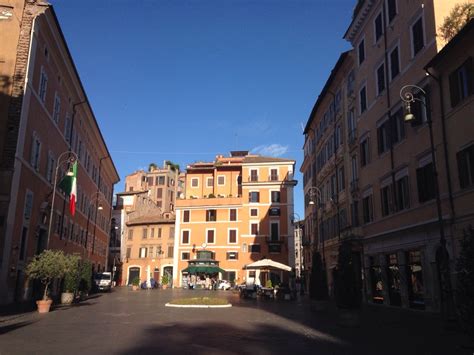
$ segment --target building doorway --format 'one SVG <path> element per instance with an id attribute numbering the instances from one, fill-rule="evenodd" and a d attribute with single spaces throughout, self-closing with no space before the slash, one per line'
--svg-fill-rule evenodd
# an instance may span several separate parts
<path id="1" fill-rule="evenodd" d="M 168 276 L 169 282 L 168 286 L 171 287 L 172 287 L 173 277 L 173 267 L 171 266 L 167 266 L 163 268 L 163 275 L 167 274 Z"/>
<path id="2" fill-rule="evenodd" d="M 131 267 L 129 268 L 128 277 L 128 281 L 127 285 L 131 285 L 134 278 L 140 278 L 140 267 Z"/>

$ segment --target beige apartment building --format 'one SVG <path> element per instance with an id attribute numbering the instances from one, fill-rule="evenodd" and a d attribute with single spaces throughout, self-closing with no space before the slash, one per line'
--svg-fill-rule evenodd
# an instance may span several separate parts
<path id="1" fill-rule="evenodd" d="M 35 297 L 37 290 L 25 278 L 24 270 L 29 260 L 46 248 L 61 249 L 68 253 L 77 253 L 92 262 L 96 271 L 105 269 L 107 262 L 113 188 L 119 177 L 85 92 L 52 6 L 44 2 L 17 0 L 0 0 L 0 76 L 1 80 L 0 107 L 0 260 L 0 303 L 26 300 Z M 76 215 L 69 214 L 67 197 L 57 188 L 52 207 L 54 185 L 62 179 L 70 166 L 69 157 L 78 157 Z"/>
<path id="2" fill-rule="evenodd" d="M 305 260 L 305 270 L 310 270 L 312 263 L 311 256 L 316 249 L 320 252 L 326 269 L 330 294 L 333 287 L 333 272 L 337 264 L 338 250 L 341 240 L 359 238 L 361 233 L 357 220 L 357 214 L 350 211 L 357 211 L 357 199 L 354 188 L 357 177 L 357 168 L 352 160 L 352 155 L 357 148 L 355 133 L 355 78 L 353 52 L 348 51 L 341 54 L 318 98 L 309 117 L 305 130 L 304 160 L 300 169 L 304 176 L 305 210 L 306 229 L 311 237 L 311 243 L 306 247 Z"/>
<path id="3" fill-rule="evenodd" d="M 295 160 L 260 156 L 250 154 L 246 151 L 234 151 L 228 156 L 218 155 L 213 162 L 200 162 L 189 165 L 186 170 L 185 197 L 177 201 L 174 270 L 173 276 L 175 288 L 185 285 L 187 273 L 182 271 L 199 255 L 208 255 L 224 272 L 219 273 L 219 277 L 233 282 L 254 281 L 258 284 L 264 282 L 259 270 L 246 270 L 245 266 L 255 261 L 267 258 L 289 265 L 294 265 L 293 217 L 293 189 L 296 184 L 293 176 Z M 268 276 L 275 282 L 287 279 L 288 275 L 277 272 Z"/>
<path id="4" fill-rule="evenodd" d="M 433 92 L 435 83 L 423 68 L 444 45 L 437 37 L 437 31 L 447 13 L 458 1 L 415 1 L 405 2 L 392 0 L 388 1 L 359 1 L 345 38 L 353 44 L 356 55 L 357 125 L 359 180 L 358 186 L 362 210 L 365 287 L 368 302 L 397 306 L 431 310 L 440 310 L 440 295 L 436 256 L 441 236 L 438 220 L 433 177 L 433 165 L 427 119 L 429 114 L 433 122 L 434 144 L 441 201 L 441 207 L 448 250 L 451 260 L 451 274 L 454 269 L 455 244 L 453 232 L 449 225 L 451 214 L 445 151 L 443 147 L 443 130 L 438 99 L 428 100 L 415 90 L 414 94 L 425 103 L 413 105 L 419 119 L 411 124 L 404 122 L 405 107 L 399 93 L 403 85 L 417 85 L 429 93 Z M 426 109 L 426 101 L 430 104 L 431 110 Z"/>
<path id="5" fill-rule="evenodd" d="M 170 214 L 174 214 L 175 210 L 175 202 L 178 196 L 183 192 L 184 176 L 179 170 L 179 168 L 169 161 L 165 161 L 162 168 L 160 168 L 154 164 L 150 164 L 149 170 L 146 172 L 142 170 L 137 171 L 127 176 L 125 183 L 125 191 L 129 192 L 136 191 L 142 191 L 147 190 L 150 198 L 161 209 L 162 213 Z"/>

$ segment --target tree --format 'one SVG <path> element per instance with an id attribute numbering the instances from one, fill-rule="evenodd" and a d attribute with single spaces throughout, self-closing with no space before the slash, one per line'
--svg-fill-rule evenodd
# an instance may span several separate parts
<path id="1" fill-rule="evenodd" d="M 446 42 L 450 41 L 462 28 L 465 24 L 469 22 L 474 16 L 474 3 L 465 2 L 465 3 L 455 5 L 447 17 L 445 17 L 443 24 L 439 28 L 439 34 L 442 39 Z"/>
<path id="2" fill-rule="evenodd" d="M 474 230 L 471 225 L 465 232 L 464 230 L 464 236 L 460 243 L 461 245 L 461 251 L 456 263 L 457 279 L 456 297 L 458 312 L 461 320 L 471 332 L 474 332 Z"/>
<path id="3" fill-rule="evenodd" d="M 313 252 L 312 263 L 310 279 L 309 292 L 310 298 L 316 300 L 327 300 L 328 296 L 327 280 L 326 271 L 321 259 L 321 256 L 319 252 Z"/>
<path id="4" fill-rule="evenodd" d="M 340 308 L 348 308 L 348 309 L 360 307 L 361 299 L 361 295 L 357 278 L 355 261 L 351 243 L 348 241 L 343 241 L 339 248 L 338 260 L 337 267 L 334 274 L 335 282 L 335 294 L 337 306 Z"/>
<path id="5" fill-rule="evenodd" d="M 150 163 L 148 167 L 148 171 L 150 172 L 156 169 L 158 168 L 156 167 L 158 167 L 156 163 Z"/>
<path id="6" fill-rule="evenodd" d="M 69 270 L 69 266 L 66 255 L 60 250 L 44 250 L 42 253 L 34 257 L 27 266 L 26 273 L 31 279 L 39 279 L 44 284 L 45 290 L 44 288 L 43 300 L 48 300 L 48 291 L 50 283 L 56 278 L 61 279 Z"/>
<path id="7" fill-rule="evenodd" d="M 172 171 L 178 171 L 178 172 L 180 171 L 180 167 L 179 164 L 173 163 L 172 161 L 168 160 L 165 163 L 165 165 L 169 166 Z"/>

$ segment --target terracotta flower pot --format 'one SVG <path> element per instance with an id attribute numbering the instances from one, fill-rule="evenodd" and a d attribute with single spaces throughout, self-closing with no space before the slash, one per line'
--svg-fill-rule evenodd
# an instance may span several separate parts
<path id="1" fill-rule="evenodd" d="M 40 313 L 47 313 L 51 310 L 50 309 L 52 302 L 52 300 L 48 299 L 50 300 L 39 300 L 36 302 L 38 311 Z"/>

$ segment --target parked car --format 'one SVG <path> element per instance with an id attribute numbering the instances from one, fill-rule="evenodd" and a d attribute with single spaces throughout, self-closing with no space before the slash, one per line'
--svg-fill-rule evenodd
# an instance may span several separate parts
<path id="1" fill-rule="evenodd" d="M 217 288 L 219 290 L 229 290 L 231 287 L 231 283 L 229 281 L 225 280 L 219 280 Z"/>
<path id="2" fill-rule="evenodd" d="M 112 285 L 112 277 L 111 272 L 101 272 L 103 273 L 99 273 L 95 274 L 94 278 L 94 282 L 96 287 L 99 291 L 111 291 Z"/>

